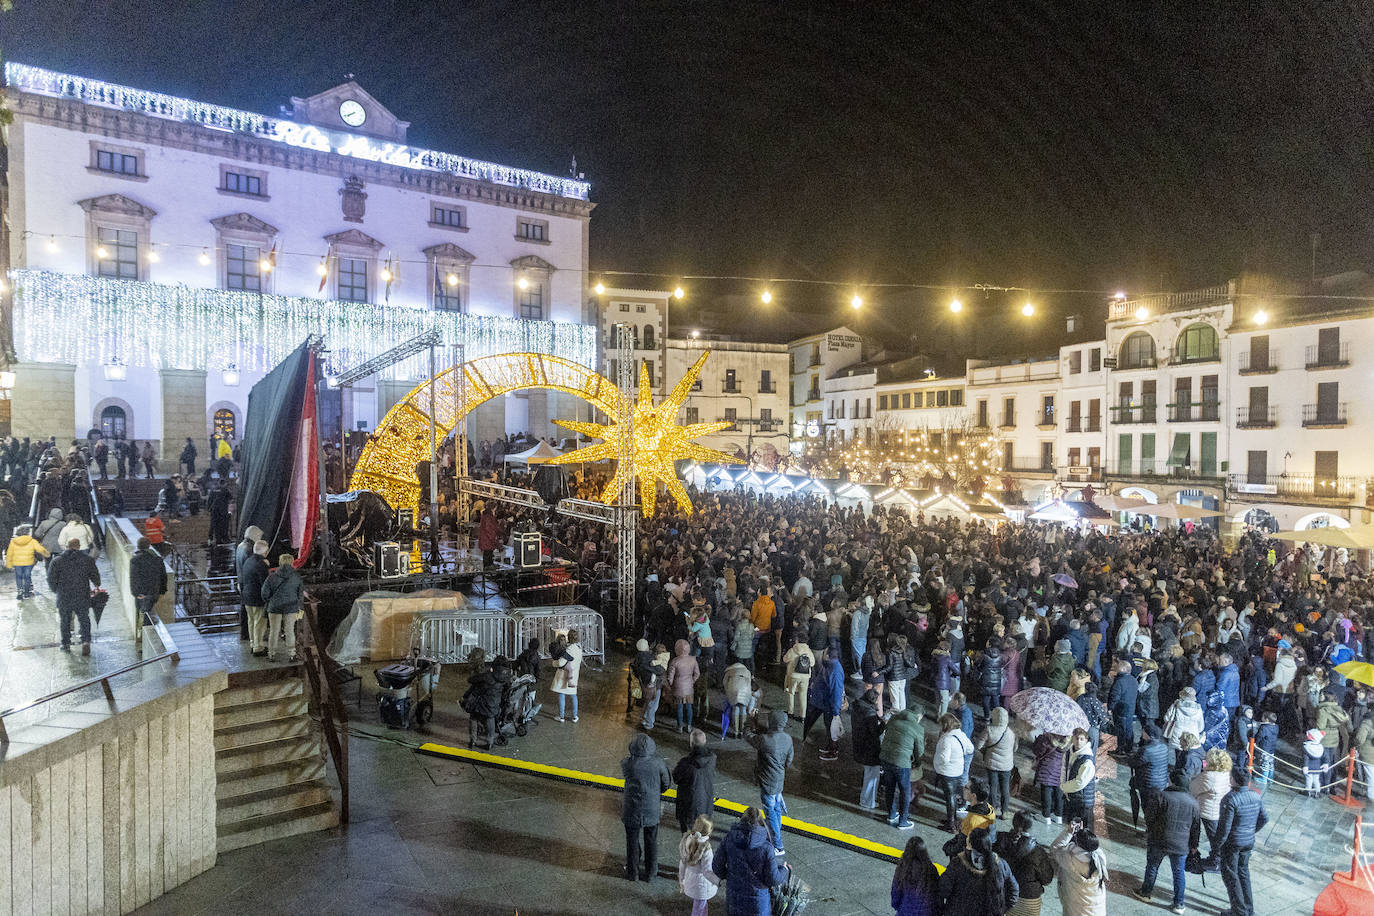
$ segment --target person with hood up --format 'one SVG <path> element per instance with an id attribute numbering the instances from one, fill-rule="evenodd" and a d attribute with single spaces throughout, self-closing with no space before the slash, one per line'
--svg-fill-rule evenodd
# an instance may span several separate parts
<path id="1" fill-rule="evenodd" d="M 695 819 L 689 830 L 685 831 L 679 846 L 678 882 L 680 891 L 693 901 L 692 916 L 707 916 L 708 902 L 718 892 L 720 880 L 712 870 L 713 852 L 711 845 L 711 834 L 715 826 L 707 816 L 701 815 Z"/>
<path id="2" fill-rule="evenodd" d="M 764 815 L 758 808 L 749 807 L 729 831 L 720 846 L 719 853 L 713 858 L 712 870 L 726 885 L 727 912 L 732 916 L 771 916 L 771 889 L 789 881 L 790 868 L 778 860 L 779 853 L 770 840 L 769 830 L 764 826 Z"/>
<path id="3" fill-rule="evenodd" d="M 1202 708 L 1196 701 L 1196 695 L 1192 687 L 1183 687 L 1178 698 L 1169 708 L 1165 716 L 1163 732 L 1169 746 L 1177 754 L 1181 749 L 1181 739 L 1184 734 L 1203 735 L 1205 725 Z"/>
<path id="4" fill-rule="evenodd" d="M 792 765 L 794 754 L 792 738 L 785 733 L 787 715 L 782 709 L 771 710 L 768 722 L 768 729 L 763 732 L 746 731 L 745 741 L 756 749 L 755 775 L 759 784 L 762 810 L 766 815 L 768 831 L 777 854 L 781 855 L 784 851 L 781 830 L 781 817 L 787 810 L 783 795 L 785 772 Z"/>
<path id="5" fill-rule="evenodd" d="M 60 539 L 61 530 L 66 525 L 61 508 L 55 508 L 49 511 L 48 517 L 41 522 L 35 531 L 33 536 L 40 542 L 47 554 L 49 565 L 51 562 L 51 558 L 62 551 L 63 543 Z"/>
<path id="6" fill-rule="evenodd" d="M 859 803 L 860 807 L 870 810 L 878 809 L 877 794 L 881 772 L 881 761 L 880 757 L 881 737 L 885 724 L 876 707 L 877 693 L 870 688 L 851 707 L 851 721 L 853 733 L 852 748 L 855 760 L 863 769 L 863 773 Z"/>
<path id="7" fill-rule="evenodd" d="M 14 528 L 14 537 L 10 540 L 5 552 L 5 566 L 15 572 L 17 599 L 22 600 L 33 597 L 32 571 L 39 555 L 46 557 L 50 555 L 40 542 L 31 536 L 31 526 L 23 524 Z"/>
<path id="8" fill-rule="evenodd" d="M 1008 700 L 1022 689 L 1021 667 L 1022 663 L 1022 653 L 1018 648 L 1015 640 L 1009 637 L 1002 640 L 1001 647 L 1001 653 L 1004 663 L 1001 693 L 1002 701 L 1000 705 L 1005 706 Z"/>
<path id="9" fill-rule="evenodd" d="M 876 692 L 876 708 L 881 717 L 884 712 L 884 700 L 887 670 L 887 657 L 878 638 L 869 638 L 868 643 L 868 650 L 861 659 L 861 672 L 865 687 Z"/>
<path id="10" fill-rule="evenodd" d="M 689 737 L 689 752 L 678 761 L 671 775 L 677 788 L 676 792 L 675 811 L 681 832 L 687 833 L 694 822 L 700 817 L 712 814 L 714 802 L 714 779 L 716 774 L 717 754 L 707 748 L 707 737 L 704 731 L 694 728 Z"/>
<path id="11" fill-rule="evenodd" d="M 268 575 L 262 587 L 262 596 L 268 616 L 268 659 L 278 661 L 278 649 L 284 637 L 285 649 L 291 662 L 298 661 L 295 651 L 296 640 L 295 627 L 304 594 L 304 580 L 294 566 L 294 557 L 289 552 L 279 555 L 279 566 Z"/>
<path id="12" fill-rule="evenodd" d="M 654 742 L 648 735 L 639 734 L 632 739 L 629 746 L 629 755 L 621 761 L 624 790 L 622 798 L 622 821 L 626 837 L 626 877 L 630 880 L 651 881 L 657 872 L 657 834 L 662 815 L 662 794 L 674 785 L 664 759 L 657 755 Z"/>
<path id="13" fill-rule="evenodd" d="M 1152 805 L 1147 808 L 1147 844 L 1145 869 L 1141 886 L 1131 892 L 1139 900 L 1150 902 L 1159 867 L 1165 858 L 1169 859 L 1172 872 L 1173 896 L 1170 911 L 1175 914 L 1185 913 L 1186 870 L 1185 863 L 1199 822 L 1199 804 L 1188 794 L 1187 783 L 1182 774 L 1175 774 L 1170 786 L 1157 796 Z"/>
<path id="14" fill-rule="evenodd" d="M 1070 737 L 1068 766 L 1059 790 L 1064 794 L 1064 815 L 1071 820 L 1093 822 L 1096 783 L 1095 752 L 1087 730 L 1077 728 Z"/>
<path id="15" fill-rule="evenodd" d="M 939 884 L 944 916 L 1003 916 L 1019 899 L 1019 887 L 1008 863 L 993 851 L 989 834 L 986 829 L 976 829 L 968 836 L 965 849 L 953 858 L 941 877 Z"/>
<path id="16" fill-rule="evenodd" d="M 726 715 L 722 715 L 722 738 L 730 737 L 730 732 L 737 738 L 742 737 L 746 715 L 752 699 L 753 685 L 753 676 L 743 664 L 736 662 L 725 670 L 723 680 L 724 699 L 727 706 Z"/>
<path id="17" fill-rule="evenodd" d="M 1019 810 L 1012 819 L 1012 832 L 999 834 L 994 845 L 994 851 L 1006 861 L 1018 885 L 1019 894 L 1017 903 L 1008 911 L 1008 916 L 1039 916 L 1045 887 L 1055 878 L 1054 864 L 1046 850 L 1031 834 L 1033 818 L 1029 812 Z"/>
<path id="18" fill-rule="evenodd" d="M 1046 669 L 1047 687 L 1066 693 L 1071 674 L 1075 667 L 1075 660 L 1072 654 L 1069 641 L 1065 639 L 1061 639 L 1056 642 L 1054 652 L 1050 658 Z"/>
<path id="19" fill-rule="evenodd" d="M 1107 883 L 1109 876 L 1104 853 L 1100 850 L 1100 842 L 1093 831 L 1080 824 L 1071 822 L 1050 846 L 1049 851 L 1055 865 L 1062 916 L 1107 916 Z"/>
<path id="20" fill-rule="evenodd" d="M 81 549 L 80 541 L 74 538 L 67 543 L 67 549 L 52 560 L 47 570 L 48 587 L 55 593 L 59 615 L 62 651 L 70 649 L 72 633 L 72 617 L 76 616 L 80 629 L 81 655 L 90 656 L 91 627 L 90 604 L 91 587 L 100 585 L 101 579 L 94 559 Z"/>
<path id="21" fill-rule="evenodd" d="M 506 739 L 497 733 L 496 718 L 500 713 L 503 685 L 485 662 L 485 651 L 479 647 L 473 650 L 468 660 L 476 666 L 469 678 L 467 689 L 460 701 L 460 706 L 469 716 L 469 748 L 474 748 L 476 741 L 478 722 L 484 723 L 487 737 L 486 750 L 506 743 Z"/>
<path id="22" fill-rule="evenodd" d="M 806 717 L 803 722 L 802 735 L 804 743 L 817 718 L 821 720 L 825 729 L 825 743 L 819 755 L 822 761 L 834 761 L 838 759 L 838 743 L 836 737 L 836 720 L 846 704 L 843 670 L 837 649 L 827 649 L 824 653 L 820 668 L 810 684 Z"/>
<path id="23" fill-rule="evenodd" d="M 1003 657 L 998 643 L 994 641 L 986 647 L 977 663 L 975 673 L 982 691 L 982 702 L 985 719 L 989 717 L 994 708 L 1000 708 L 1002 700 L 1002 690 L 1006 661 Z"/>
<path id="24" fill-rule="evenodd" d="M 235 548 L 234 556 L 236 576 L 242 576 L 242 567 L 249 557 L 253 555 L 257 541 L 261 540 L 263 536 L 261 529 L 255 525 L 250 525 L 245 529 L 243 538 Z"/>
<path id="25" fill-rule="evenodd" d="M 1324 733 L 1319 729 L 1313 728 L 1306 732 L 1303 746 L 1306 793 L 1309 798 L 1318 798 L 1325 773 L 1324 766 L 1324 754 L 1325 748 L 1323 743 Z"/>
<path id="26" fill-rule="evenodd" d="M 934 666 L 934 685 L 939 697 L 937 716 L 942 716 L 948 711 L 951 694 L 959 689 L 959 674 L 958 661 L 952 655 L 949 641 L 941 638 L 932 654 L 932 662 Z"/>
<path id="27" fill-rule="evenodd" d="M 974 752 L 973 746 L 954 715 L 947 713 L 939 719 L 940 734 L 934 753 L 934 768 L 937 782 L 945 804 L 945 820 L 941 826 L 942 830 L 952 833 L 958 830 L 958 812 L 962 805 L 962 789 L 965 771 L 964 759 L 966 754 L 971 757 Z"/>
<path id="28" fill-rule="evenodd" d="M 1130 608 L 1125 611 L 1118 628 L 1115 644 L 1116 653 L 1125 653 L 1130 651 L 1140 630 L 1140 623 L 1134 608 Z"/>
<path id="29" fill-rule="evenodd" d="M 1261 720 L 1255 739 L 1256 754 L 1255 769 L 1255 779 L 1261 788 L 1272 779 L 1275 756 L 1277 752 L 1278 734 L 1277 716 L 1275 712 L 1269 711 L 1262 714 Z M 1374 785 L 1374 772 L 1370 772 L 1366 781 L 1367 785 Z"/>
<path id="30" fill-rule="evenodd" d="M 1010 727 L 1007 709 L 998 707 L 991 711 L 989 724 L 977 742 L 976 750 L 982 754 L 982 761 L 987 771 L 990 799 L 993 808 L 998 811 L 1003 820 L 1008 816 L 1010 800 L 1010 778 L 1015 766 L 1016 734 Z"/>
<path id="31" fill-rule="evenodd" d="M 1063 823 L 1063 797 L 1061 789 L 1065 756 L 1069 741 L 1068 737 L 1043 733 L 1034 740 L 1032 751 L 1035 783 L 1040 787 L 1042 815 L 1046 826 L 1055 821 Z"/>
<path id="32" fill-rule="evenodd" d="M 879 741 L 878 754 L 883 791 L 889 797 L 888 824 L 903 830 L 915 827 L 909 816 L 912 792 L 911 781 L 913 768 L 919 767 L 924 756 L 925 736 L 921 712 L 913 707 L 893 714 L 884 728 Z"/>
<path id="33" fill-rule="evenodd" d="M 690 646 L 686 639 L 678 639 L 674 645 L 674 657 L 668 666 L 665 684 L 675 703 L 676 721 L 680 733 L 686 733 L 693 727 L 693 700 L 696 682 L 700 676 L 700 671 L 696 657 L 690 655 Z"/>
<path id="34" fill-rule="evenodd" d="M 268 624 L 263 593 L 263 587 L 270 573 L 266 558 L 269 547 L 265 540 L 258 540 L 253 552 L 239 567 L 238 583 L 241 600 L 247 613 L 251 655 L 257 657 L 267 656 Z"/>

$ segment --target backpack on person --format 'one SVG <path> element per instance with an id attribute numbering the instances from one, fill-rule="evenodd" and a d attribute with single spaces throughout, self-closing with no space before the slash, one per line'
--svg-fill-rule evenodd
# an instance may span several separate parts
<path id="1" fill-rule="evenodd" d="M 799 653 L 794 662 L 793 673 L 799 675 L 809 675 L 812 667 L 812 658 L 810 654 L 806 653 Z"/>

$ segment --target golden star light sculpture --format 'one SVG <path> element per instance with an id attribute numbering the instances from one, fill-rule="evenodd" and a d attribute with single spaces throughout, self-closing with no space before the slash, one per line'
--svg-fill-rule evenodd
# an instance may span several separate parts
<path id="1" fill-rule="evenodd" d="M 689 514 L 693 511 L 687 491 L 675 473 L 674 462 L 686 458 L 721 463 L 742 463 L 738 459 L 689 440 L 730 427 L 732 422 L 724 421 L 679 425 L 676 416 L 710 354 L 707 350 L 693 365 L 662 402 L 654 405 L 647 367 L 641 362 L 638 398 L 631 410 L 631 455 L 621 455 L 621 433 L 618 420 L 605 424 L 555 420 L 558 425 L 580 434 L 604 441 L 560 456 L 548 463 L 562 464 L 613 459 L 618 461 L 614 477 L 603 491 L 601 501 L 609 505 L 614 504 L 625 482 L 632 478 L 638 478 L 643 512 L 647 517 L 655 512 L 658 484 L 662 483 L 684 513 Z M 629 397 L 629 393 L 621 392 L 619 397 Z"/>

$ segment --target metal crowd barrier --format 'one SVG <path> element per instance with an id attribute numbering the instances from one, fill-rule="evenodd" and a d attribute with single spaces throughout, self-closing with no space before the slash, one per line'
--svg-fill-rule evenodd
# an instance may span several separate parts
<path id="1" fill-rule="evenodd" d="M 481 647 L 489 659 L 499 654 L 513 659 L 519 652 L 515 638 L 515 622 L 499 610 L 479 610 L 448 613 L 431 613 L 418 616 L 413 626 L 413 643 L 419 646 L 422 655 L 433 658 L 442 663 L 453 664 L 466 662 L 473 648 Z"/>
<path id="2" fill-rule="evenodd" d="M 512 612 L 511 617 L 515 624 L 514 636 L 518 652 L 523 651 L 530 638 L 538 638 L 545 653 L 553 641 L 556 631 L 577 630 L 584 657 L 605 660 L 605 627 L 602 615 L 584 606 L 578 605 L 522 608 Z"/>

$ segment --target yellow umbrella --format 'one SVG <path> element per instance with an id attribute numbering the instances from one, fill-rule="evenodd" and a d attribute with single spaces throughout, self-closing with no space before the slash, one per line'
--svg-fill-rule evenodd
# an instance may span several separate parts
<path id="1" fill-rule="evenodd" d="M 1374 525 L 1358 525 L 1343 528 L 1333 526 L 1294 531 L 1282 531 L 1270 536 L 1276 539 L 1352 549 L 1367 549 L 1374 548 Z"/>
<path id="2" fill-rule="evenodd" d="M 1358 661 L 1349 661 L 1336 666 L 1333 670 L 1349 679 L 1368 686 L 1374 687 L 1374 664 Z"/>

